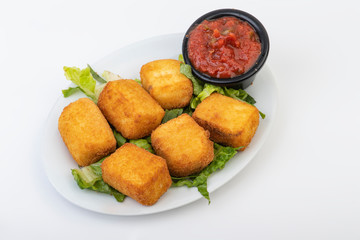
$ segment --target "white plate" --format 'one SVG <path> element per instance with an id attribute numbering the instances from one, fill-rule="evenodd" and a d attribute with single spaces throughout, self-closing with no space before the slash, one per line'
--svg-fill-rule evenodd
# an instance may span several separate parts
<path id="1" fill-rule="evenodd" d="M 128 197 L 121 203 L 117 202 L 112 196 L 95 192 L 88 190 L 81 190 L 74 180 L 70 169 L 77 168 L 77 164 L 72 158 L 62 140 L 57 127 L 59 117 L 64 107 L 78 98 L 83 97 L 82 92 L 78 94 L 67 98 L 60 97 L 51 111 L 46 124 L 42 148 L 42 153 L 44 168 L 51 183 L 60 194 L 75 205 L 97 212 L 114 215 L 142 215 L 161 212 L 182 206 L 202 198 L 196 188 L 189 188 L 185 187 L 171 188 L 165 193 L 155 205 L 151 206 L 143 206 Z M 256 105 L 260 110 L 266 114 L 266 118 L 261 120 L 257 131 L 249 147 L 243 152 L 237 153 L 234 158 L 229 161 L 224 169 L 215 173 L 208 178 L 208 189 L 210 193 L 227 182 L 242 170 L 251 160 L 259 150 L 264 142 L 270 130 L 273 121 L 277 103 L 277 90 L 274 78 L 266 65 L 258 74 L 253 85 L 246 89 L 257 101 Z M 113 53 L 97 62 L 91 65 L 95 71 L 102 73 L 105 69 L 119 74 L 124 78 L 139 78 L 139 71 L 142 65 L 150 61 L 158 59 L 171 58 L 177 59 L 181 51 L 181 47 L 183 34 L 171 34 L 152 38 L 138 42 L 123 48 Z M 66 81 L 64 76 L 63 81 Z"/>

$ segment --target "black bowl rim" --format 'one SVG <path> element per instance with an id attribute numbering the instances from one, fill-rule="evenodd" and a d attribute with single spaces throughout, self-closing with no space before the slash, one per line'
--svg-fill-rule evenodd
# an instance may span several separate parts
<path id="1" fill-rule="evenodd" d="M 267 58 L 269 52 L 270 44 L 269 38 L 266 30 L 262 23 L 256 18 L 252 15 L 246 12 L 236 9 L 228 8 L 220 9 L 209 12 L 203 15 L 193 22 L 185 34 L 183 41 L 182 48 L 183 57 L 185 63 L 192 66 L 192 70 L 194 75 L 204 81 L 209 83 L 221 85 L 239 83 L 248 79 L 257 73 L 261 69 L 265 62 Z M 199 24 L 205 20 L 211 20 L 226 16 L 230 16 L 235 17 L 250 24 L 255 31 L 258 35 L 262 46 L 261 52 L 256 62 L 248 71 L 243 74 L 236 76 L 232 78 L 219 78 L 211 77 L 203 73 L 196 70 L 192 65 L 190 61 L 188 56 L 187 49 L 188 41 L 190 32 Z"/>

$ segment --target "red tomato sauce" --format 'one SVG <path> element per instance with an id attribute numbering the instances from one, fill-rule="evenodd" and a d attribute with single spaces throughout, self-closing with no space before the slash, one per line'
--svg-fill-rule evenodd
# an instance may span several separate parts
<path id="1" fill-rule="evenodd" d="M 205 20 L 190 32 L 188 43 L 188 56 L 195 69 L 212 77 L 221 78 L 231 78 L 242 74 L 249 70 L 256 62 L 261 52 L 261 44 L 258 36 L 249 24 L 234 17 L 222 17 L 214 20 Z"/>

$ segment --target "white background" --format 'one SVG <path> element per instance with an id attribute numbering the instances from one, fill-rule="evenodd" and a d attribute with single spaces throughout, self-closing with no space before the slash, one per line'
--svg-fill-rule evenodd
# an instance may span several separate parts
<path id="1" fill-rule="evenodd" d="M 291 1 L 225 1 L 156 1 L 0 1 L 0 79 L 1 83 L 0 150 L 1 165 L 0 182 L 0 239 L 228 239 L 360 239 L 360 125 L 359 30 L 360 16 L 357 1 L 311 1 L 307 0 Z M 177 209 L 153 215 L 133 217 L 110 216 L 91 212 L 75 206 L 58 194 L 47 179 L 42 165 L 40 143 L 43 128 L 48 114 L 62 91 L 69 83 L 63 76 L 63 65 L 83 67 L 130 43 L 159 35 L 186 31 L 188 26 L 203 13 L 219 8 L 237 8 L 255 15 L 267 28 L 272 43 L 267 64 L 276 78 L 279 92 L 279 102 L 277 116 L 272 130 L 262 149 L 248 166 L 227 184 L 211 194 L 212 203 L 208 205 L 205 198 Z"/>

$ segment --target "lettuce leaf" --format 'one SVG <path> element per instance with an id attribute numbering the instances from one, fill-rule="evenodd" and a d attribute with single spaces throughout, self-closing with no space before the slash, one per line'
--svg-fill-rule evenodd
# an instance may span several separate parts
<path id="1" fill-rule="evenodd" d="M 127 142 L 131 143 L 148 151 L 151 153 L 154 153 L 154 151 L 151 145 L 151 140 L 150 136 L 146 138 L 139 139 L 135 139 L 129 140 L 123 137 L 119 132 L 114 129 L 113 128 L 113 133 L 117 142 L 117 147 L 120 147 Z"/>
<path id="2" fill-rule="evenodd" d="M 95 90 L 95 98 L 98 99 L 100 95 L 100 94 L 106 85 L 106 83 L 102 83 L 104 84 L 96 85 Z"/>
<path id="3" fill-rule="evenodd" d="M 103 181 L 102 177 L 101 164 L 105 158 L 103 158 L 103 159 L 95 163 L 85 167 L 83 167 L 79 169 L 71 169 L 72 174 L 79 187 L 82 189 L 87 189 L 99 192 L 108 194 L 113 195 L 118 202 L 123 202 L 126 196 L 110 186 Z"/>
<path id="4" fill-rule="evenodd" d="M 142 85 L 141 80 L 137 78 L 134 79 L 134 80 L 141 85 Z"/>
<path id="5" fill-rule="evenodd" d="M 79 91 L 81 91 L 80 87 L 70 87 L 67 89 L 62 90 L 63 95 L 65 98 L 70 96 L 75 93 Z"/>
<path id="6" fill-rule="evenodd" d="M 150 153 L 154 153 L 154 151 L 151 145 L 148 141 L 147 139 L 138 139 L 134 140 L 130 140 L 129 142 L 150 152 Z"/>
<path id="7" fill-rule="evenodd" d="M 92 75 L 95 80 L 101 83 L 106 83 L 107 81 L 100 76 L 93 70 L 89 64 L 87 64 L 87 66 L 90 70 L 91 75 Z"/>
<path id="8" fill-rule="evenodd" d="M 184 109 L 181 108 L 177 109 L 165 110 L 165 114 L 163 118 L 161 124 L 165 123 L 170 120 L 179 116 L 183 113 L 183 110 Z"/>
<path id="9" fill-rule="evenodd" d="M 191 80 L 193 84 L 193 94 L 197 96 L 203 89 L 203 83 L 192 74 L 191 66 L 182 62 L 180 64 L 180 73 L 181 73 Z"/>
<path id="10" fill-rule="evenodd" d="M 218 170 L 223 169 L 225 165 L 237 152 L 238 148 L 227 147 L 216 143 L 214 143 L 214 158 L 212 162 L 205 168 L 201 172 L 196 175 L 178 178 L 176 177 L 172 177 L 173 182 L 172 185 L 174 187 L 184 186 L 191 187 L 197 187 L 199 192 L 207 199 L 210 205 L 210 200 L 209 193 L 207 189 L 207 180 L 210 175 Z"/>
<path id="11" fill-rule="evenodd" d="M 224 91 L 222 87 L 213 85 L 211 84 L 205 83 L 204 86 L 203 90 L 195 97 L 191 99 L 190 105 L 192 109 L 195 109 L 200 102 L 201 102 L 206 98 L 212 94 L 213 92 L 217 92 L 223 95 L 224 95 Z"/>
<path id="12" fill-rule="evenodd" d="M 88 67 L 84 69 L 80 70 L 79 68 L 75 67 L 68 67 L 64 66 L 64 71 L 65 77 L 79 87 L 80 90 L 82 91 L 89 97 L 93 100 L 96 101 L 95 92 L 96 81 L 95 81 L 90 72 L 90 68 Z M 63 91 L 64 97 L 67 97 L 74 93 L 75 91 L 71 89 L 66 89 L 68 90 Z"/>
<path id="13" fill-rule="evenodd" d="M 255 99 L 248 94 L 245 90 L 239 89 L 233 89 L 224 87 L 224 95 L 231 97 L 238 100 L 241 100 L 253 105 L 254 104 L 256 103 Z"/>
<path id="14" fill-rule="evenodd" d="M 127 139 L 125 138 L 118 132 L 114 129 L 113 128 L 113 133 L 117 143 L 117 147 L 121 147 L 122 145 L 126 143 Z"/>
<path id="15" fill-rule="evenodd" d="M 107 82 L 121 79 L 121 76 L 106 70 L 105 70 L 102 75 L 103 77 L 106 81 Z"/>

